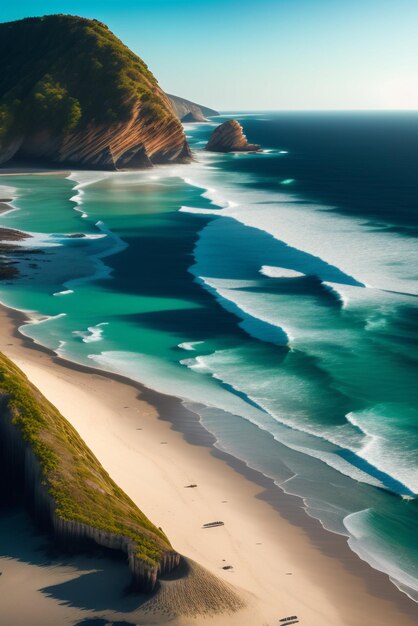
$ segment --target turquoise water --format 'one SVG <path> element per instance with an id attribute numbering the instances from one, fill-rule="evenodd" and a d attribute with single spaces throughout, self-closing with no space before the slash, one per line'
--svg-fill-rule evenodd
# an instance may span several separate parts
<path id="1" fill-rule="evenodd" d="M 14 210 L 0 216 L 0 225 L 32 232 L 27 244 L 43 251 L 22 261 L 21 277 L 1 287 L 1 300 L 9 305 L 30 312 L 32 322 L 20 330 L 68 359 L 127 375 L 153 388 L 181 397 L 215 436 L 219 446 L 271 478 L 287 492 L 302 497 L 308 514 L 319 519 L 325 528 L 346 535 L 353 550 L 377 568 L 387 572 L 398 587 L 418 599 L 417 499 L 418 483 L 417 458 L 418 434 L 416 375 L 418 332 L 416 317 L 416 239 L 408 202 L 415 207 L 413 189 L 403 193 L 393 164 L 393 181 L 361 178 L 353 155 L 341 154 L 348 180 L 328 174 L 338 161 L 332 145 L 332 161 L 326 166 L 327 143 L 324 139 L 321 172 L 307 140 L 300 141 L 307 124 L 313 137 L 318 121 L 302 118 L 283 127 L 283 120 L 265 115 L 241 116 L 251 141 L 260 141 L 270 151 L 257 155 L 209 155 L 198 151 L 213 126 L 194 125 L 186 128 L 198 160 L 190 166 L 162 167 L 149 172 L 121 173 L 75 172 L 69 177 L 45 176 L 2 177 L 1 184 L 15 189 Z M 381 184 L 383 198 L 399 195 L 403 200 L 392 215 L 375 188 Z M 388 120 L 382 130 L 400 133 L 396 120 Z M 382 134 L 378 127 L 370 131 L 372 149 Z M 355 190 L 359 186 L 369 190 L 369 202 Z M 346 131 L 347 123 L 341 118 L 336 126 Z M 361 135 L 361 119 L 352 126 Z"/>

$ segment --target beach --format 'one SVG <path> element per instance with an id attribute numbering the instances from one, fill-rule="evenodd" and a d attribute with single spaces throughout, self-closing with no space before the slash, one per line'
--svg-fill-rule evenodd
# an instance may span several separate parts
<path id="1" fill-rule="evenodd" d="M 296 3 L 207 3 L 155 3 L 82 3 L 81 16 L 42 2 L 30 12 L 24 1 L 0 9 L 0 52 L 5 65 L 0 80 L 0 530 L 0 626 L 409 626 L 418 625 L 418 213 L 418 91 L 411 93 L 411 59 L 415 59 L 412 9 L 377 11 L 318 0 L 304 5 L 304 29 Z"/>
<path id="2" fill-rule="evenodd" d="M 282 617 L 296 615 L 302 625 L 356 626 L 364 621 L 371 626 L 394 623 L 410 626 L 415 623 L 418 615 L 417 605 L 396 589 L 385 575 L 374 570 L 350 551 L 343 537 L 326 532 L 303 512 L 301 500 L 283 494 L 267 479 L 213 447 L 213 438 L 201 428 L 195 415 L 185 410 L 178 400 L 158 394 L 121 378 L 67 363 L 18 334 L 17 328 L 24 318 L 22 314 L 3 307 L 1 311 L 0 350 L 15 362 L 76 429 L 110 475 L 156 525 L 161 526 L 176 549 L 234 587 L 247 607 L 229 615 L 176 618 L 176 624 L 198 623 L 263 625 L 276 623 Z M 32 624 L 76 623 L 83 617 L 138 619 L 134 599 L 117 603 L 114 597 L 121 582 L 119 564 L 112 563 L 103 578 L 107 584 L 115 577 L 108 605 L 102 598 L 98 606 L 92 606 L 41 592 L 46 580 L 49 588 L 78 578 L 95 565 L 86 558 L 59 564 L 52 561 L 41 566 L 2 556 L 0 585 L 3 621 L 5 625 L 27 623 L 27 606 L 19 606 L 18 597 L 32 598 Z M 225 526 L 205 529 L 203 524 L 221 520 Z"/>

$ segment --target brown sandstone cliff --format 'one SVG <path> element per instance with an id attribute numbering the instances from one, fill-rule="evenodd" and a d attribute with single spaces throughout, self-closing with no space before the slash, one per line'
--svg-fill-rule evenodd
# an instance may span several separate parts
<path id="1" fill-rule="evenodd" d="M 119 169 L 145 167 L 162 163 L 187 162 L 192 158 L 181 123 L 174 110 L 172 101 L 161 89 L 156 79 L 143 61 L 130 50 L 103 24 L 97 21 L 66 15 L 53 15 L 0 24 L 0 58 L 3 66 L 0 75 L 0 163 L 25 159 L 103 169 Z"/>

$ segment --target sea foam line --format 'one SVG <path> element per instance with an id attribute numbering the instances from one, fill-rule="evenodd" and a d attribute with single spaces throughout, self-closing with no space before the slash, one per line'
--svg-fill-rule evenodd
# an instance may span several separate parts
<path id="1" fill-rule="evenodd" d="M 197 276 L 197 281 L 205 287 L 207 291 L 213 294 L 224 309 L 236 315 L 241 319 L 240 326 L 250 335 L 257 339 L 284 346 L 290 344 L 293 338 L 289 330 L 282 325 L 278 325 L 276 321 L 269 320 L 262 313 L 255 317 L 246 306 L 232 297 L 235 293 L 233 289 L 222 288 L 220 280 L 211 279 L 207 277 Z"/>
<path id="2" fill-rule="evenodd" d="M 0 218 L 9 214 L 19 209 L 20 208 L 13 203 L 18 200 L 18 192 L 17 188 L 10 186 L 0 185 L 0 197 L 11 198 L 6 201 L 3 201 L 2 204 L 11 207 L 7 210 L 5 210 L 0 213 Z"/>
<path id="3" fill-rule="evenodd" d="M 74 291 L 70 289 L 66 289 L 68 290 L 64 290 L 57 292 L 53 293 L 53 296 L 63 296 L 68 295 L 74 293 Z"/>
<path id="4" fill-rule="evenodd" d="M 108 325 L 108 322 L 103 322 L 93 326 L 89 326 L 86 331 L 72 331 L 72 334 L 81 338 L 84 343 L 88 343 L 102 341 L 103 337 L 104 328 L 103 327 Z"/>
<path id="5" fill-rule="evenodd" d="M 177 348 L 183 349 L 188 351 L 192 351 L 196 350 L 195 346 L 200 345 L 204 343 L 204 341 L 196 341 L 192 342 L 185 342 L 178 344 Z"/>
<path id="6" fill-rule="evenodd" d="M 290 269 L 286 268 L 278 267 L 263 265 L 258 272 L 263 275 L 272 278 L 297 278 L 307 276 L 303 273 Z"/>
<path id="7" fill-rule="evenodd" d="M 90 185 L 98 182 L 108 177 L 110 173 L 98 172 L 72 172 L 66 178 L 77 183 L 73 188 L 77 193 L 69 199 L 72 202 L 78 206 L 73 207 L 73 209 L 81 214 L 81 218 L 87 218 L 88 214 L 80 207 L 84 204 L 83 197 L 85 193 L 84 188 Z"/>
<path id="8" fill-rule="evenodd" d="M 413 601 L 418 602 L 418 579 L 398 566 L 395 560 L 387 558 L 372 545 L 363 538 L 366 534 L 364 526 L 367 525 L 367 517 L 370 513 L 371 509 L 364 510 L 355 512 L 346 516 L 343 521 L 346 528 L 349 533 L 348 543 L 352 551 L 375 569 L 388 575 L 393 584 L 401 591 L 410 597 Z"/>
<path id="9" fill-rule="evenodd" d="M 240 188 L 241 183 L 254 180 L 247 174 L 228 172 L 227 179 L 219 168 L 211 168 L 206 165 L 206 155 L 204 155 L 197 179 L 191 180 L 185 175 L 183 179 L 186 183 L 208 189 L 216 189 L 216 196 L 211 199 L 221 208 L 216 213 L 218 217 L 227 216 L 235 219 L 245 225 L 265 231 L 279 241 L 282 241 L 295 248 L 322 259 L 328 264 L 340 269 L 342 273 L 352 277 L 361 285 L 367 288 L 385 289 L 414 295 L 418 294 L 415 282 L 405 276 L 411 276 L 410 268 L 418 264 L 417 246 L 412 238 L 391 233 L 373 230 L 359 218 L 343 215 L 334 211 L 332 207 L 305 202 L 295 202 L 295 197 L 281 190 L 273 191 L 257 191 L 247 188 Z M 385 256 L 382 262 L 381 249 L 385 250 Z"/>

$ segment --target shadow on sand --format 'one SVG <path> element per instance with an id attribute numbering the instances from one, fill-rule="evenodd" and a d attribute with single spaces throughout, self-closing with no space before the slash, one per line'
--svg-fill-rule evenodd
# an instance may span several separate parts
<path id="1" fill-rule="evenodd" d="M 59 552 L 45 534 L 39 532 L 28 515 L 20 505 L 0 508 L 0 559 L 5 559 L 4 564 L 8 561 L 14 561 L 41 568 L 47 568 L 57 574 L 57 579 L 68 578 L 63 582 L 39 589 L 39 593 L 54 599 L 61 605 L 75 607 L 83 611 L 95 613 L 107 612 L 130 613 L 139 609 L 150 598 L 148 596 L 130 592 L 131 577 L 125 560 L 118 557 L 112 558 L 98 550 L 95 554 L 69 555 Z M 102 620 L 91 622 L 99 625 Z M 87 625 L 92 620 L 81 622 Z"/>

